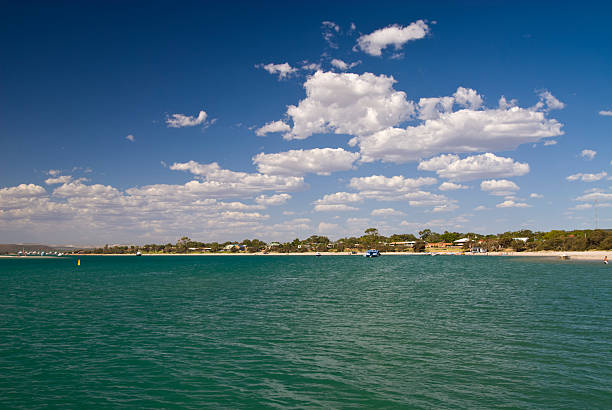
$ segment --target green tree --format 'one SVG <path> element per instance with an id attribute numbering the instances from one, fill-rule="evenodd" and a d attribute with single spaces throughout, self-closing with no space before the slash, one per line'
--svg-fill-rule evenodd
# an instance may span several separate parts
<path id="1" fill-rule="evenodd" d="M 374 228 L 369 228 L 365 230 L 365 234 L 368 235 L 377 236 L 378 234 L 378 229 Z"/>
<path id="2" fill-rule="evenodd" d="M 416 252 L 424 252 L 426 248 L 426 246 L 425 241 L 421 240 L 417 240 L 413 246 L 413 251 Z"/>

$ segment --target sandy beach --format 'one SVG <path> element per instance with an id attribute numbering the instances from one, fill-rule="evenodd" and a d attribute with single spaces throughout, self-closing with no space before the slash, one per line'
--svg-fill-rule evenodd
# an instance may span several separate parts
<path id="1" fill-rule="evenodd" d="M 571 260 L 603 260 L 605 256 L 612 258 L 612 250 L 610 251 L 549 251 L 527 252 L 497 252 L 479 253 L 458 255 L 454 253 L 435 252 L 436 256 L 476 256 L 480 257 L 491 256 L 543 257 L 554 258 L 560 258 L 565 255 Z M 259 252 L 257 253 L 200 253 L 178 254 L 144 254 L 141 256 L 246 256 L 316 256 L 316 252 L 285 253 L 271 252 L 267 253 Z M 119 256 L 132 257 L 137 255 L 131 254 L 82 254 L 80 255 L 48 256 L 28 256 L 6 255 L 0 255 L 0 258 L 6 258 L 29 259 L 33 258 L 42 259 L 60 259 L 68 257 L 103 256 Z M 358 256 L 362 257 L 364 253 L 351 254 L 347 252 L 319 252 L 320 256 Z M 383 255 L 430 256 L 430 253 L 398 252 L 391 252 L 387 253 L 380 253 Z"/>

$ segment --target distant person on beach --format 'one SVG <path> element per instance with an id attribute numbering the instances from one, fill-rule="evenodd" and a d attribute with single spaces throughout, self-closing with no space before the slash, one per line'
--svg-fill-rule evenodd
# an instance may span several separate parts
<path id="1" fill-rule="evenodd" d="M 608 259 L 607 255 L 605 255 L 603 260 L 604 264 L 608 264 Z"/>

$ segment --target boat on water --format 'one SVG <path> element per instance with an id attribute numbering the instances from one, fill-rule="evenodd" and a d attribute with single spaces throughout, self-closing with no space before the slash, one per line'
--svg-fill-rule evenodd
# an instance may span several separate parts
<path id="1" fill-rule="evenodd" d="M 375 249 L 370 249 L 365 252 L 364 256 L 370 258 L 377 257 L 381 256 L 379 251 Z"/>
<path id="2" fill-rule="evenodd" d="M 316 252 L 315 255 L 316 257 L 320 257 L 321 255 L 321 253 L 320 252 Z"/>
<path id="3" fill-rule="evenodd" d="M 139 251 L 137 251 L 136 254 L 136 256 L 142 256 L 142 253 Z"/>

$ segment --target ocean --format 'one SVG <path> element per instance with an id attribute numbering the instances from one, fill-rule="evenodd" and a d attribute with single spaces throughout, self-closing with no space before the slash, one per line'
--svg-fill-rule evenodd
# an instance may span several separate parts
<path id="1" fill-rule="evenodd" d="M 372 259 L 355 256 L 82 256 L 78 267 L 75 258 L 39 259 L 0 259 L 0 408 L 115 408 L 302 408 L 306 407 L 415 408 L 610 408 L 612 404 L 612 267 L 597 263 L 534 258 L 474 256 L 384 256 Z"/>

